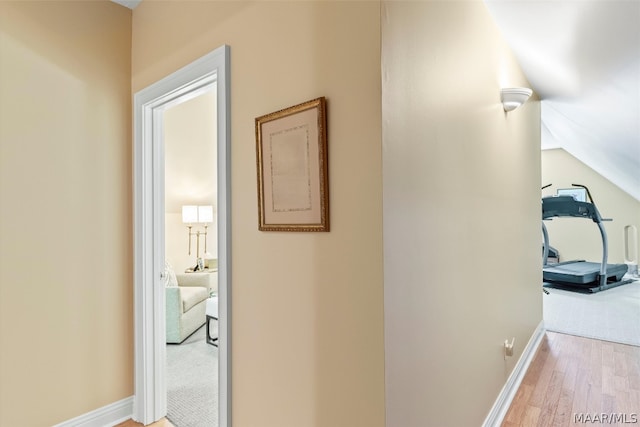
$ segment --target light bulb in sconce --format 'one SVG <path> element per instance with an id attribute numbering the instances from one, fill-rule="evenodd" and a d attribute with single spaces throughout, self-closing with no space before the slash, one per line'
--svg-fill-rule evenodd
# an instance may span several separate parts
<path id="1" fill-rule="evenodd" d="M 505 112 L 511 111 L 519 107 L 527 101 L 532 94 L 532 90 L 528 88 L 501 88 L 501 99 Z"/>

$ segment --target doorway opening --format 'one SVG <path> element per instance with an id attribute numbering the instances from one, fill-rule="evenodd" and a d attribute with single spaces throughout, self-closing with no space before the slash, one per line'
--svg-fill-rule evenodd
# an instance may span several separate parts
<path id="1" fill-rule="evenodd" d="M 542 224 L 546 226 L 550 250 L 547 257 L 547 281 L 569 282 L 570 286 L 545 285 L 543 296 L 543 318 L 546 330 L 572 335 L 636 346 L 640 345 L 640 332 L 637 327 L 640 322 L 640 281 L 629 272 L 625 261 L 623 232 L 626 225 L 634 221 L 628 202 L 630 198 L 616 186 L 572 154 L 561 148 L 543 148 L 541 154 L 542 197 L 547 203 L 543 203 L 543 217 L 554 210 L 558 210 L 558 218 L 547 218 Z M 581 213 L 580 217 L 570 216 L 570 210 L 578 208 Z M 601 265 L 603 261 L 607 267 L 604 282 L 601 277 L 605 270 Z M 560 208 L 555 208 L 551 202 L 560 203 Z M 598 219 L 600 215 L 614 220 Z M 579 185 L 587 185 L 588 191 Z M 611 286 L 617 282 L 623 286 Z"/>
<path id="2" fill-rule="evenodd" d="M 165 164 L 163 117 L 166 109 L 216 89 L 217 188 L 215 200 L 217 225 L 216 230 L 217 235 L 218 361 L 218 426 L 226 427 L 230 426 L 230 296 L 231 246 L 230 201 L 229 68 L 229 46 L 223 46 L 135 94 L 134 99 L 134 247 L 134 337 L 134 420 L 148 424 L 165 417 L 167 413 L 166 340 L 166 308 L 165 281 L 167 274 L 165 258 L 165 194 L 164 182 Z"/>
<path id="3" fill-rule="evenodd" d="M 167 273 L 166 282 L 166 353 L 167 419 L 175 426 L 218 427 L 218 373 L 217 322 L 218 313 L 214 313 L 218 298 L 217 273 L 217 187 L 216 134 L 217 124 L 216 103 L 217 89 L 215 81 L 203 93 L 163 109 L 164 168 L 165 256 Z"/>

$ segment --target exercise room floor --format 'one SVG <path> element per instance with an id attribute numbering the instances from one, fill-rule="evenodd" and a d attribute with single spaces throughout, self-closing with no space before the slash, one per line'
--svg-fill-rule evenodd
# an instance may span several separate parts
<path id="1" fill-rule="evenodd" d="M 546 288 L 549 294 L 543 294 L 544 322 L 546 330 L 615 342 L 640 346 L 640 281 L 636 279 L 631 283 L 593 294 L 585 294 L 550 288 Z"/>

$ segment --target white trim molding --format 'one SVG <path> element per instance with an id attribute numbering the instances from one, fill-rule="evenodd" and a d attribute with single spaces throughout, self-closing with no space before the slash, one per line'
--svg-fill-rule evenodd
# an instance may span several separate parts
<path id="1" fill-rule="evenodd" d="M 121 423 L 132 418 L 133 408 L 133 395 L 121 400 L 110 404 L 56 425 L 52 427 L 111 427 Z"/>
<path id="2" fill-rule="evenodd" d="M 492 408 L 484 422 L 482 427 L 499 427 L 502 423 L 524 377 L 539 347 L 546 330 L 543 321 L 541 321 L 532 335 L 521 356 L 498 396 Z"/>

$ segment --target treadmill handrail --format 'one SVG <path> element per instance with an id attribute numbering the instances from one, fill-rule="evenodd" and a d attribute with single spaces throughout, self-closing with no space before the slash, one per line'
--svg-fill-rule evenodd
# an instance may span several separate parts
<path id="1" fill-rule="evenodd" d="M 591 203 L 595 204 L 594 200 L 587 186 L 580 184 L 571 184 L 572 186 L 581 188 L 585 189 L 588 197 Z"/>
<path id="2" fill-rule="evenodd" d="M 603 254 L 601 266 L 600 271 L 600 285 L 602 286 L 606 284 L 607 278 L 607 274 L 606 276 L 607 271 L 608 251 L 608 246 L 607 235 L 602 222 L 597 222 L 600 231 L 603 245 Z"/>
<path id="3" fill-rule="evenodd" d="M 543 268 L 548 265 L 549 245 L 549 240 L 547 228 L 543 220 L 542 224 L 543 238 Z"/>

